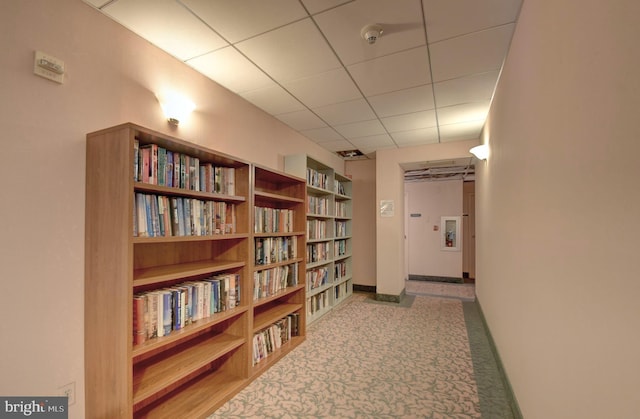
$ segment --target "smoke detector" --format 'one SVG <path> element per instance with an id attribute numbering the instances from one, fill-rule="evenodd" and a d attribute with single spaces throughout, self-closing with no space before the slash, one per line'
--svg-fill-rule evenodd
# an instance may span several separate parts
<path id="1" fill-rule="evenodd" d="M 370 24 L 362 28 L 361 33 L 362 38 L 366 40 L 370 44 L 374 44 L 382 34 L 383 32 L 382 26 L 378 24 Z"/>

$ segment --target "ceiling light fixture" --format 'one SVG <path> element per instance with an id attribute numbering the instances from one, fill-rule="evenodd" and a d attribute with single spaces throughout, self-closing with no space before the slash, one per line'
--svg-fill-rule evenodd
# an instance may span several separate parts
<path id="1" fill-rule="evenodd" d="M 375 44 L 379 37 L 382 35 L 383 31 L 382 26 L 378 24 L 369 24 L 362 28 L 361 33 L 362 38 L 366 40 L 370 44 Z"/>
<path id="2" fill-rule="evenodd" d="M 180 121 L 185 119 L 196 107 L 194 103 L 182 95 L 172 91 L 167 91 L 157 96 L 168 122 L 173 125 L 179 125 Z"/>
<path id="3" fill-rule="evenodd" d="M 474 156 L 480 160 L 485 160 L 488 158 L 489 152 L 489 148 L 487 144 L 483 144 L 474 147 L 469 150 Z"/>

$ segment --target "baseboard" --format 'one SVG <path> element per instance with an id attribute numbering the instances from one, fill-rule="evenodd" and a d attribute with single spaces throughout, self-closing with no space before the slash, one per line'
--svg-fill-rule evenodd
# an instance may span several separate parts
<path id="1" fill-rule="evenodd" d="M 359 292 L 376 293 L 376 286 L 363 285 L 353 284 L 353 291 L 355 292 Z"/>
<path id="2" fill-rule="evenodd" d="M 375 298 L 378 301 L 391 302 L 396 303 L 400 303 L 405 295 L 407 290 L 403 288 L 403 289 L 399 295 L 383 294 L 376 293 Z"/>
<path id="3" fill-rule="evenodd" d="M 494 356 L 497 365 L 498 371 L 502 379 L 509 401 L 514 418 L 519 419 L 523 419 L 523 416 L 505 370 L 499 354 L 482 309 L 479 299 L 476 296 L 476 302 L 479 314 L 484 327 L 490 348 Z"/>

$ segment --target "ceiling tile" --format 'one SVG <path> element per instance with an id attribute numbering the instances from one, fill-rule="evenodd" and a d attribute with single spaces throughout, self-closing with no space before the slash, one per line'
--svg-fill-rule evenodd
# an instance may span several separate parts
<path id="1" fill-rule="evenodd" d="M 490 101 L 485 101 L 483 102 L 471 103 L 467 104 L 438 108 L 437 112 L 439 124 L 444 125 L 454 124 L 473 121 L 483 121 L 486 119 L 490 105 Z"/>
<path id="2" fill-rule="evenodd" d="M 183 61 L 228 45 L 225 41 L 216 34 L 196 17 L 180 4 L 172 0 L 119 0 L 104 7 L 102 11 L 126 27 L 157 46 Z M 172 31 L 167 31 L 166 27 L 171 27 Z"/>
<path id="3" fill-rule="evenodd" d="M 480 121 L 474 121 L 456 124 L 446 125 L 440 125 L 440 137 L 442 142 L 462 140 L 473 139 L 478 139 L 484 125 L 484 120 Z"/>
<path id="4" fill-rule="evenodd" d="M 406 89 L 369 97 L 367 99 L 379 117 L 383 117 L 409 113 L 414 112 L 432 109 L 435 107 L 434 104 L 432 85 L 431 84 L 420 86 L 414 88 Z"/>
<path id="5" fill-rule="evenodd" d="M 258 107 L 273 115 L 288 113 L 305 109 L 305 107 L 296 99 L 281 87 L 273 83 L 272 86 L 242 93 L 241 96 Z"/>
<path id="6" fill-rule="evenodd" d="M 351 138 L 355 138 L 368 136 L 380 134 L 384 134 L 385 130 L 383 126 L 378 119 L 374 120 L 360 122 L 342 125 L 334 126 L 335 129 L 347 139 Z"/>
<path id="7" fill-rule="evenodd" d="M 359 99 L 352 101 L 344 102 L 313 109 L 314 112 L 330 125 L 337 125 L 376 119 L 376 116 L 367 102 L 363 99 Z"/>
<path id="8" fill-rule="evenodd" d="M 391 133 L 391 136 L 396 144 L 401 147 L 406 146 L 411 146 L 423 144 L 430 144 L 438 142 L 438 130 L 435 126 L 431 128 L 426 128 L 415 130 Z"/>
<path id="9" fill-rule="evenodd" d="M 203 74 L 235 93 L 239 93 L 266 87 L 274 85 L 274 83 L 270 78 L 232 47 L 227 47 L 201 56 L 187 61 L 186 63 Z"/>
<path id="10" fill-rule="evenodd" d="M 340 67 L 340 63 L 335 55 L 310 19 L 305 19 L 278 29 L 236 44 L 239 50 L 252 61 L 280 83 L 326 72 Z"/>
<path id="11" fill-rule="evenodd" d="M 447 40 L 431 44 L 429 48 L 434 82 L 443 81 L 477 73 L 500 69 L 508 49 L 514 26 L 512 23 L 502 26 Z"/>
<path id="12" fill-rule="evenodd" d="M 354 146 L 349 142 L 345 140 L 337 140 L 335 141 L 331 141 L 322 143 L 322 146 L 327 149 L 331 151 L 339 151 L 350 150 L 354 148 Z"/>
<path id="13" fill-rule="evenodd" d="M 219 0 L 215 1 L 207 0 L 179 0 L 202 19 L 206 23 L 213 28 L 230 43 L 235 43 L 306 17 L 307 13 L 297 0 L 271 0 L 267 2 L 263 0 Z"/>
<path id="14" fill-rule="evenodd" d="M 424 46 L 349 66 L 348 70 L 364 94 L 370 96 L 418 86 L 430 83 L 429 69 L 427 48 Z"/>
<path id="15" fill-rule="evenodd" d="M 388 55 L 395 52 L 412 48 L 426 44 L 422 19 L 421 2 L 414 0 L 357 0 L 316 15 L 314 19 L 344 64 L 348 65 Z M 383 31 L 382 35 L 375 44 L 369 44 L 361 35 L 361 29 L 370 24 L 380 24 Z"/>
<path id="16" fill-rule="evenodd" d="M 342 4 L 349 2 L 353 0 L 302 0 L 302 2 L 307 9 L 310 14 L 315 14 L 324 11 Z"/>
<path id="17" fill-rule="evenodd" d="M 356 138 L 350 139 L 350 142 L 363 152 L 367 153 L 379 148 L 388 148 L 396 146 L 391 137 L 387 134 L 378 135 Z"/>
<path id="18" fill-rule="evenodd" d="M 499 76 L 499 71 L 495 71 L 487 72 L 437 83 L 433 84 L 434 88 L 436 100 L 439 107 L 471 102 L 483 101 L 492 98 L 496 83 Z"/>
<path id="19" fill-rule="evenodd" d="M 332 128 L 328 127 L 322 127 L 324 128 L 319 128 L 301 131 L 302 134 L 316 142 L 323 143 L 328 141 L 343 140 L 342 136 L 338 133 Z"/>
<path id="20" fill-rule="evenodd" d="M 352 80 L 342 67 L 337 69 L 307 77 L 282 83 L 283 86 L 294 96 L 311 108 L 319 107 L 327 105 L 351 100 L 362 97 L 359 91 Z"/>
<path id="21" fill-rule="evenodd" d="M 284 114 L 276 115 L 276 119 L 277 118 L 294 129 L 300 131 L 308 130 L 317 128 L 326 127 L 326 124 L 314 114 L 308 110 L 301 110 L 303 111 L 298 111 Z"/>
<path id="22" fill-rule="evenodd" d="M 424 0 L 424 8 L 427 25 L 427 36 L 430 43 L 505 24 L 515 22 L 522 0 L 459 0 L 453 1 L 431 0 Z M 461 9 L 465 13 L 460 13 Z"/>
<path id="23" fill-rule="evenodd" d="M 436 127 L 437 125 L 435 110 L 428 110 L 430 111 L 425 111 L 389 117 L 383 118 L 381 120 L 387 131 L 391 133 L 395 132 L 419 129 L 423 128 Z"/>

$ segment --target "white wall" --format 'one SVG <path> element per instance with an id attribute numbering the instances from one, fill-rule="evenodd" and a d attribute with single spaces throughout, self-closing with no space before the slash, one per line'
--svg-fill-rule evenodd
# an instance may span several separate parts
<path id="1" fill-rule="evenodd" d="M 306 153 L 344 173 L 344 163 L 340 158 L 307 140 L 278 121 L 149 44 L 79 0 L 1 0 L 0 5 L 1 93 L 0 100 L 1 152 L 0 177 L 3 181 L 3 196 L 0 208 L 2 248 L 0 252 L 0 293 L 2 297 L 0 331 L 0 394 L 4 396 L 56 395 L 59 386 L 76 381 L 77 402 L 70 410 L 69 418 L 84 418 L 84 372 L 83 335 L 85 138 L 87 133 L 129 121 L 191 141 L 268 167 L 282 169 L 284 154 Z M 154 94 L 164 86 L 172 87 L 191 97 L 198 107 L 196 112 L 176 130 L 169 129 Z M 33 75 L 34 50 L 41 50 L 65 61 L 67 72 L 63 85 Z"/>
<path id="2" fill-rule="evenodd" d="M 492 150 L 486 165 L 479 165 L 476 185 L 478 258 L 476 291 L 523 414 L 528 419 L 617 418 L 640 418 L 640 363 L 637 358 L 640 353 L 640 283 L 637 272 L 640 202 L 639 182 L 640 128 L 637 115 L 640 109 L 640 55 L 638 51 L 640 3 L 635 0 L 601 1 L 525 1 L 512 44 L 491 109 L 485 137 Z"/>
<path id="3" fill-rule="evenodd" d="M 406 222 L 408 222 L 408 274 L 418 275 L 451 277 L 462 278 L 462 244 L 464 240 L 462 233 L 462 225 L 460 225 L 457 251 L 442 250 L 441 241 L 444 232 L 441 228 L 441 216 L 454 216 L 459 217 L 462 224 L 462 202 L 463 194 L 462 190 L 463 180 L 449 180 L 442 181 L 405 182 L 405 191 L 408 196 L 408 207 L 406 211 Z M 419 217 L 412 217 L 411 214 L 419 214 Z M 436 225 L 438 230 L 433 230 Z"/>
<path id="4" fill-rule="evenodd" d="M 409 163 L 470 157 L 469 149 L 478 144 L 478 140 L 466 140 L 427 145 L 423 146 L 381 150 L 376 152 L 376 251 L 378 256 L 376 263 L 376 284 L 378 293 L 383 294 L 397 296 L 403 292 L 406 277 L 404 227 L 405 216 L 404 193 L 404 170 L 399 166 L 403 163 Z M 394 214 L 390 217 L 382 217 L 379 211 L 379 205 L 382 200 L 389 200 L 394 202 Z"/>
<path id="5" fill-rule="evenodd" d="M 375 194 L 376 196 L 375 169 L 376 165 L 375 160 L 355 160 L 345 162 L 345 173 L 352 177 L 353 209 L 352 229 L 353 237 L 353 256 L 352 260 L 353 278 L 353 283 L 358 285 L 371 286 L 376 286 L 376 217 Z"/>

